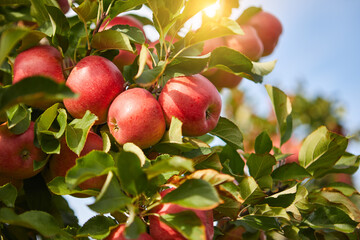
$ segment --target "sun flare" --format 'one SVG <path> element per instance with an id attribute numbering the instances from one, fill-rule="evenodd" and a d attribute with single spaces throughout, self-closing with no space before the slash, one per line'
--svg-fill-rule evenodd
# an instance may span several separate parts
<path id="1" fill-rule="evenodd" d="M 203 10 L 208 17 L 213 17 L 215 16 L 217 11 L 220 7 L 220 4 L 218 0 L 215 4 L 211 5 Z"/>

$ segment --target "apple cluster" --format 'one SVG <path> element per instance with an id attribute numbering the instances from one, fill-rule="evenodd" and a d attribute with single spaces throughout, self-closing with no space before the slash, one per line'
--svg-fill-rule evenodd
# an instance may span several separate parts
<path id="1" fill-rule="evenodd" d="M 243 54 L 253 61 L 257 61 L 262 57 L 270 55 L 274 50 L 277 44 L 282 31 L 282 25 L 278 18 L 272 14 L 268 12 L 260 10 L 248 19 L 241 24 L 244 35 L 231 35 L 212 39 L 205 41 L 202 54 L 206 54 L 213 51 L 216 48 L 224 46 L 228 47 L 242 53 Z M 242 77 L 230 73 L 224 70 L 218 69 L 210 69 L 202 73 L 205 76 L 219 89 L 226 88 L 234 88 L 242 81 Z"/>

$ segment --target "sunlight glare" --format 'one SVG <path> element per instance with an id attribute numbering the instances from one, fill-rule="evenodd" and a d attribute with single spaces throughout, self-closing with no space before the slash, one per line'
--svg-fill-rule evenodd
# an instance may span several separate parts
<path id="1" fill-rule="evenodd" d="M 203 10 L 208 17 L 213 17 L 215 16 L 217 11 L 220 7 L 220 4 L 218 0 L 215 4 L 211 5 Z"/>

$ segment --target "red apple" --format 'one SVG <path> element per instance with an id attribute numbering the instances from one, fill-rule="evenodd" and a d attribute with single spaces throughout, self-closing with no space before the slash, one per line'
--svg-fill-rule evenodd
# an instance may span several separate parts
<path id="1" fill-rule="evenodd" d="M 0 125 L 0 173 L 1 177 L 16 179 L 24 179 L 29 178 L 35 175 L 41 171 L 41 169 L 34 171 L 33 166 L 35 161 L 38 162 L 42 161 L 46 159 L 46 154 L 34 145 L 34 124 L 35 123 L 31 122 L 29 128 L 23 133 L 19 135 L 16 135 L 10 132 L 6 124 Z"/>
<path id="2" fill-rule="evenodd" d="M 258 35 L 262 42 L 264 47 L 264 51 L 262 55 L 263 56 L 267 56 L 271 54 L 276 46 L 279 38 L 282 32 L 282 25 L 278 18 L 277 18 L 273 15 L 272 14 L 267 12 L 261 11 L 253 16 L 247 23 L 249 25 L 253 26 L 256 30 Z"/>
<path id="3" fill-rule="evenodd" d="M 149 91 L 141 88 L 133 88 L 121 93 L 113 102 L 110 107 L 108 117 L 108 125 L 111 133 L 119 144 L 123 145 L 128 142 L 131 142 L 143 149 L 151 146 L 160 141 L 165 131 L 166 126 L 163 112 L 159 103 Z"/>
<path id="4" fill-rule="evenodd" d="M 54 178 L 58 176 L 65 176 L 68 170 L 74 166 L 75 166 L 78 156 L 68 147 L 66 143 L 65 138 L 62 138 L 61 143 L 61 147 L 60 154 L 54 154 L 51 158 L 49 164 L 49 169 L 51 178 Z M 88 135 L 83 149 L 80 154 L 80 157 L 85 155 L 94 150 L 103 150 L 103 143 L 102 138 L 93 132 L 90 131 Z M 103 176 L 95 177 L 87 180 L 79 185 L 80 188 L 85 189 L 93 188 L 97 189 L 101 189 L 102 186 L 106 179 L 106 175 Z"/>
<path id="5" fill-rule="evenodd" d="M 125 226 L 126 225 L 122 224 L 117 227 L 117 228 L 110 232 L 112 233 L 104 240 L 126 240 L 129 239 L 124 236 Z M 143 233 L 136 239 L 139 240 L 153 240 L 153 238 L 147 233 Z"/>
<path id="6" fill-rule="evenodd" d="M 82 118 L 86 111 L 89 110 L 98 117 L 98 119 L 95 124 L 100 124 L 106 122 L 108 109 L 111 103 L 115 98 L 118 95 L 124 90 L 124 80 L 122 75 L 118 68 L 108 59 L 98 56 L 87 56 L 78 62 L 77 64 L 71 72 L 67 80 L 66 84 L 71 90 L 81 95 L 77 98 L 64 99 L 64 105 L 71 115 L 76 118 Z"/>
<path id="7" fill-rule="evenodd" d="M 99 29 L 99 31 L 107 30 L 116 25 L 127 25 L 139 28 L 143 33 L 145 37 L 145 34 L 142 23 L 135 18 L 131 16 L 117 16 L 110 21 L 110 20 L 105 21 L 101 26 Z M 118 68 L 122 70 L 125 65 L 129 65 L 133 63 L 137 55 L 128 51 L 123 50 L 119 50 L 119 54 L 118 55 L 114 57 L 113 61 Z M 137 44 L 136 43 L 137 53 L 139 54 L 141 49 L 141 45 Z"/>
<path id="8" fill-rule="evenodd" d="M 70 7 L 69 0 L 57 0 L 58 3 L 60 8 L 65 15 L 70 9 Z"/>
<path id="9" fill-rule="evenodd" d="M 65 82 L 62 67 L 62 57 L 59 51 L 55 48 L 51 46 L 44 45 L 40 46 L 36 46 L 22 52 L 15 58 L 14 67 L 14 74 L 13 83 L 16 83 L 25 78 L 38 75 L 48 77 L 59 83 Z"/>
<path id="10" fill-rule="evenodd" d="M 203 51 L 202 51 L 201 55 L 204 55 L 208 53 L 213 51 L 215 49 L 219 47 L 226 46 L 226 43 L 223 37 L 218 37 L 220 38 L 214 38 L 204 41 Z"/>
<path id="11" fill-rule="evenodd" d="M 169 126 L 173 116 L 179 119 L 183 123 L 182 130 L 184 135 L 191 136 L 200 136 L 205 134 L 215 128 L 219 119 L 221 110 L 221 97 L 215 86 L 206 78 L 199 74 L 191 76 L 187 76 L 172 78 L 166 83 L 159 97 L 159 102 L 163 109 L 165 116 L 167 126 Z"/>
<path id="12" fill-rule="evenodd" d="M 212 210 L 197 210 L 183 207 L 175 204 L 169 203 L 158 205 L 152 212 L 156 213 L 160 215 L 170 214 L 177 213 L 190 210 L 194 212 L 198 216 L 202 223 L 205 227 L 206 235 L 206 240 L 212 240 L 214 235 L 213 220 L 213 214 Z M 154 239 L 165 240 L 187 240 L 181 234 L 160 220 L 159 216 L 153 215 L 149 215 L 150 230 L 150 234 Z M 161 196 L 163 197 L 168 193 L 174 190 L 174 188 L 170 189 L 166 189 L 165 191 L 161 192 Z"/>
<path id="13" fill-rule="evenodd" d="M 248 25 L 243 25 L 242 27 L 241 25 L 243 32 L 244 30 L 244 35 L 234 35 L 226 36 L 225 39 L 226 44 L 228 47 L 240 52 L 249 58 L 254 61 L 256 61 L 262 56 L 264 49 L 263 43 L 261 41 L 256 31 L 252 26 Z"/>
<path id="14" fill-rule="evenodd" d="M 22 180 L 18 179 L 16 179 L 0 176 L 0 187 L 6 184 L 10 183 L 18 189 L 22 189 L 21 188 L 23 184 Z"/>
<path id="15" fill-rule="evenodd" d="M 208 76 L 207 73 L 208 71 L 203 73 L 203 75 L 207 77 L 215 86 L 219 90 L 223 88 L 233 88 L 237 87 L 242 80 L 242 77 L 236 75 L 220 69 L 216 69 L 216 72 L 213 73 Z"/>

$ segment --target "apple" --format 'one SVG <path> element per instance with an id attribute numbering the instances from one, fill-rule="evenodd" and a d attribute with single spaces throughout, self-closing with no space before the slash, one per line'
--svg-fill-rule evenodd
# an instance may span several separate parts
<path id="1" fill-rule="evenodd" d="M 256 61 L 262 56 L 264 49 L 263 43 L 261 41 L 254 27 L 253 27 L 249 25 L 243 25 L 241 27 L 244 32 L 244 35 L 234 35 L 226 36 L 225 39 L 226 45 L 230 48 L 242 53 L 243 54 L 253 61 Z"/>
<path id="2" fill-rule="evenodd" d="M 191 76 L 185 76 L 172 78 L 166 83 L 159 96 L 159 102 L 163 109 L 167 126 L 170 126 L 170 123 L 173 116 L 179 119 L 183 124 L 182 129 L 183 135 L 192 136 L 200 136 L 205 134 L 215 128 L 219 119 L 221 110 L 221 97 L 215 86 L 206 78 L 199 74 Z"/>
<path id="3" fill-rule="evenodd" d="M 226 46 L 226 43 L 224 38 L 222 37 L 217 37 L 219 38 L 214 38 L 204 41 L 203 51 L 202 51 L 201 55 L 204 55 L 208 53 L 213 51 L 215 49 L 219 47 Z"/>
<path id="4" fill-rule="evenodd" d="M 153 209 L 152 212 L 161 215 L 177 213 L 184 211 L 188 211 L 189 210 L 194 212 L 198 216 L 202 223 L 205 227 L 206 237 L 207 240 L 212 240 L 214 235 L 213 220 L 213 214 L 212 210 L 197 210 L 183 207 L 175 204 L 170 203 L 166 203 L 158 206 Z M 168 240 L 187 240 L 181 234 L 160 220 L 158 216 L 154 215 L 150 215 L 149 218 L 150 231 L 150 235 L 155 239 Z M 176 189 L 174 188 L 169 188 L 159 194 L 163 197 L 168 193 Z"/>
<path id="5" fill-rule="evenodd" d="M 105 240 L 126 240 L 129 239 L 124 236 L 125 229 L 125 225 L 124 224 L 120 224 L 116 229 L 112 230 L 110 234 Z M 143 233 L 136 239 L 139 240 L 153 240 L 153 238 L 147 233 Z"/>
<path id="6" fill-rule="evenodd" d="M 75 166 L 78 156 L 67 146 L 65 138 L 62 138 L 61 143 L 61 147 L 60 154 L 54 154 L 51 158 L 49 162 L 49 170 L 51 178 L 54 178 L 58 176 L 65 176 L 68 170 L 74 166 Z M 80 154 L 80 158 L 81 157 L 87 154 L 93 150 L 103 150 L 103 142 L 101 137 L 93 132 L 89 131 L 84 147 Z M 79 187 L 83 189 L 87 189 L 92 188 L 97 189 L 101 189 L 102 186 L 106 179 L 106 175 L 103 175 L 89 179 L 80 184 Z"/>
<path id="7" fill-rule="evenodd" d="M 134 88 L 123 92 L 114 100 L 109 109 L 108 120 L 108 125 L 111 133 L 119 144 L 122 145 L 128 142 L 131 142 L 143 149 L 147 148 L 157 143 L 162 137 L 165 131 L 166 127 L 163 111 L 159 103 L 151 93 L 145 89 L 141 88 Z"/>
<path id="8" fill-rule="evenodd" d="M 242 77 L 236 75 L 220 69 L 216 69 L 216 71 L 208 76 L 207 72 L 204 72 L 203 75 L 209 79 L 214 85 L 217 89 L 221 90 L 223 88 L 233 88 L 237 87 L 242 80 Z"/>
<path id="9" fill-rule="evenodd" d="M 69 0 L 57 0 L 58 3 L 60 8 L 65 15 L 70 9 L 70 7 Z"/>
<path id="10" fill-rule="evenodd" d="M 124 89 L 124 79 L 118 68 L 109 60 L 100 56 L 87 56 L 78 62 L 71 72 L 67 80 L 66 85 L 74 92 L 79 94 L 79 98 L 68 98 L 63 101 L 66 108 L 71 115 L 76 118 L 81 118 L 88 109 L 99 118 L 95 123 L 96 124 L 106 123 L 108 109 L 111 103 Z"/>
<path id="11" fill-rule="evenodd" d="M 19 190 L 23 185 L 23 184 L 22 180 L 16 179 L 0 176 L 0 187 L 5 185 L 6 184 L 10 183 L 14 186 Z"/>
<path id="12" fill-rule="evenodd" d="M 36 46 L 26 50 L 17 55 L 15 59 L 14 66 L 14 73 L 13 84 L 18 82 L 27 77 L 39 75 L 43 76 L 48 77 L 59 83 L 65 82 L 62 66 L 62 57 L 59 51 L 55 48 L 51 46 L 44 45 L 40 46 Z"/>
<path id="13" fill-rule="evenodd" d="M 40 162 L 46 160 L 46 154 L 34 145 L 34 124 L 35 123 L 31 122 L 29 127 L 23 134 L 16 135 L 10 132 L 10 131 L 5 123 L 0 126 L 0 173 L 1 177 L 16 179 L 25 179 L 34 176 L 42 170 L 40 169 L 34 171 L 34 162 Z"/>
<path id="14" fill-rule="evenodd" d="M 114 26 L 119 25 L 128 25 L 134 27 L 136 27 L 142 31 L 145 37 L 145 34 L 142 23 L 135 18 L 131 16 L 117 16 L 110 21 L 110 20 L 105 21 L 98 30 L 101 31 L 109 29 Z M 118 55 L 114 57 L 113 61 L 117 67 L 121 70 L 122 70 L 125 65 L 129 65 L 133 63 L 137 55 L 137 54 L 127 51 L 123 50 L 119 50 L 119 54 Z M 137 51 L 138 55 L 139 54 L 141 49 L 141 45 L 139 44 L 135 44 Z"/>
<path id="15" fill-rule="evenodd" d="M 245 24 L 247 24 L 255 28 L 259 37 L 263 43 L 264 49 L 262 56 L 267 56 L 271 54 L 275 48 L 278 42 L 280 36 L 282 32 L 282 25 L 278 18 L 273 15 L 273 14 L 263 11 L 261 11 L 250 18 L 250 20 Z"/>

